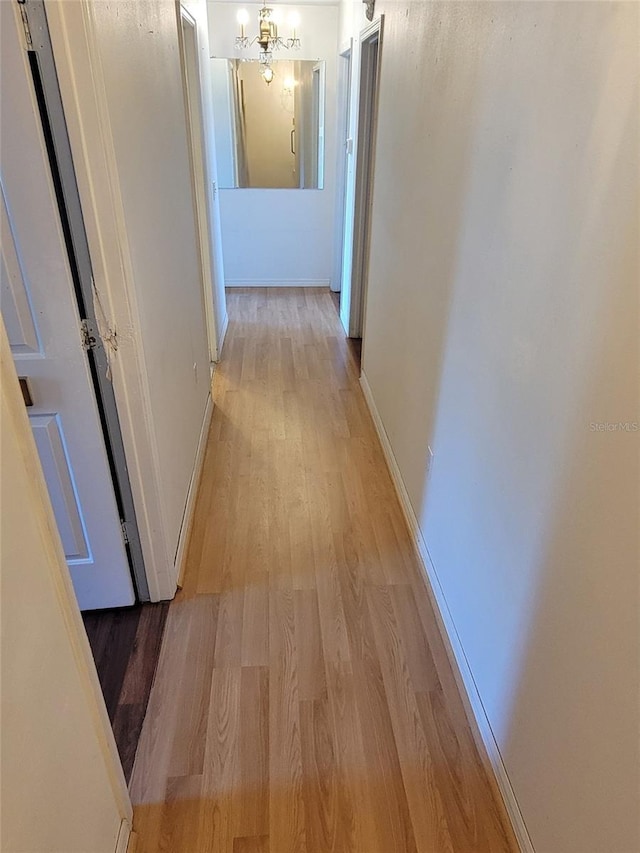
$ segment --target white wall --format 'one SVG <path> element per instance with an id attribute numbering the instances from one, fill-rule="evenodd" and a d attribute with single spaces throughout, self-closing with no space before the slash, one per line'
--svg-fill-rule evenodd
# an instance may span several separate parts
<path id="1" fill-rule="evenodd" d="M 640 420 L 638 372 L 639 221 L 638 46 L 639 6 L 621 3 L 399 3 L 378 0 L 376 11 L 385 13 L 370 274 L 364 343 L 364 369 L 535 848 L 540 853 L 622 853 L 640 850 L 639 655 L 639 432 L 593 431 L 591 423 Z M 428 480 L 428 444 L 435 454 Z M 342 21 L 354 11 L 347 2 Z"/>
<path id="2" fill-rule="evenodd" d="M 2 740 L 1 811 L 0 848 L 7 853 L 114 853 L 121 828 L 125 836 L 132 812 L 113 737 L 68 572 L 3 325 L 0 320 L 2 359 L 0 418 L 2 425 L 0 514 L 2 687 L 1 692 Z"/>
<path id="3" fill-rule="evenodd" d="M 277 3 L 285 18 L 290 10 L 300 11 L 301 22 L 298 32 L 302 45 L 300 52 L 282 51 L 276 58 L 326 60 L 326 106 L 325 181 L 323 190 L 284 190 L 242 189 L 220 190 L 220 199 L 226 284 L 329 284 L 333 273 L 336 119 L 335 103 L 338 31 L 338 7 L 329 4 L 293 6 Z M 239 8 L 246 8 L 252 17 L 247 29 L 248 36 L 257 31 L 259 3 L 213 2 L 208 2 L 211 56 L 221 58 L 234 58 L 240 55 L 235 49 L 234 41 L 238 30 L 236 15 Z M 258 58 L 257 46 L 246 54 Z"/>
<path id="4" fill-rule="evenodd" d="M 116 3 L 49 3 L 47 10 L 98 289 L 112 325 L 118 330 L 118 351 L 113 360 L 113 377 L 147 569 L 154 573 L 149 585 L 153 599 L 172 597 L 176 587 L 175 554 L 210 386 L 209 356 L 192 192 L 178 33 L 178 13 L 174 0 L 120 0 Z M 207 50 L 204 3 L 193 0 L 186 5 L 199 22 L 200 50 Z M 217 272 L 218 340 L 225 320 L 222 272 Z M 206 140 L 213 146 L 211 129 Z"/>

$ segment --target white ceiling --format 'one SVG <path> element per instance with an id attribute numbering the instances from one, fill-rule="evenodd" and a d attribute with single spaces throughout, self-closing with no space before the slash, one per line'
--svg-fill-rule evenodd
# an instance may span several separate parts
<path id="1" fill-rule="evenodd" d="M 284 4 L 286 5 L 321 5 L 338 6 L 341 0 L 295 0 L 295 2 L 290 2 Z M 243 4 L 243 0 L 207 0 L 211 2 Z M 245 5 L 262 5 L 262 0 L 246 0 Z M 268 5 L 272 6 L 277 6 L 283 0 L 268 0 Z"/>

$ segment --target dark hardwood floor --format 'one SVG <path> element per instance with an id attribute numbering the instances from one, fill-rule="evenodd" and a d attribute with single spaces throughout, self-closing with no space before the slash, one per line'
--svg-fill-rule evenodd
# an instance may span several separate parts
<path id="1" fill-rule="evenodd" d="M 144 604 L 116 610 L 84 612 L 83 618 L 126 778 L 129 781 L 157 664 L 161 642 L 169 606 L 166 602 L 155 604 Z"/>

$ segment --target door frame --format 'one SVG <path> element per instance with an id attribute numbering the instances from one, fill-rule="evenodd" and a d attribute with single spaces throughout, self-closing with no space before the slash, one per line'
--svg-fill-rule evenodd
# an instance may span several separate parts
<path id="1" fill-rule="evenodd" d="M 317 134 L 314 139 L 315 154 L 316 154 L 314 167 L 317 179 L 316 184 L 317 189 L 324 189 L 325 177 L 325 111 L 326 73 L 326 63 L 320 59 L 312 68 L 312 102 L 317 111 L 316 117 L 317 123 Z M 313 95 L 317 80 L 317 100 Z"/>
<path id="2" fill-rule="evenodd" d="M 336 196 L 335 262 L 335 271 L 331 284 L 331 291 L 341 292 L 342 269 L 345 235 L 347 161 L 348 153 L 348 135 L 350 123 L 350 99 L 352 68 L 352 40 L 348 47 L 340 52 L 338 60 L 338 81 L 337 88 L 338 142 L 336 180 L 337 191 Z"/>
<path id="3" fill-rule="evenodd" d="M 375 156 L 375 126 L 372 130 L 371 138 L 365 140 L 361 111 L 367 95 L 371 95 L 371 75 L 367 73 L 370 69 L 371 45 L 377 41 L 377 70 L 376 90 L 373 94 L 377 103 L 384 28 L 384 14 L 362 29 L 352 51 L 352 75 L 350 99 L 351 116 L 347 146 L 352 149 L 351 162 L 347 165 L 345 185 L 344 241 L 342 271 L 342 288 L 340 314 L 344 328 L 350 337 L 362 337 L 364 322 L 369 246 L 368 224 L 374 186 L 363 183 L 363 160 L 365 168 L 369 159 L 372 163 Z"/>
<path id="4" fill-rule="evenodd" d="M 111 484 L 120 516 L 124 545 L 138 601 L 148 601 L 150 596 L 144 560 L 114 389 L 111 380 L 111 352 L 117 348 L 117 338 L 102 304 L 99 291 L 95 288 L 92 260 L 89 248 L 70 144 L 43 0 L 30 0 L 21 3 L 21 13 L 29 28 L 31 43 L 27 48 L 48 154 L 72 277 L 74 281 L 78 312 L 91 345 L 87 347 L 87 356 L 111 478 Z"/>
<path id="5" fill-rule="evenodd" d="M 206 321 L 211 369 L 219 357 L 215 317 L 215 289 L 212 256 L 211 230 L 206 188 L 209 182 L 206 167 L 202 85 L 200 74 L 198 28 L 196 20 L 180 1 L 176 0 L 178 19 L 178 30 L 185 105 L 185 117 L 189 147 L 193 196 L 200 265 L 204 309 Z"/>
<path id="6" fill-rule="evenodd" d="M 357 152 L 355 171 L 355 185 L 353 243 L 349 331 L 350 337 L 363 338 L 370 249 L 370 230 L 374 183 L 374 172 L 377 126 L 377 112 L 382 43 L 383 16 L 361 31 L 360 45 Z"/>

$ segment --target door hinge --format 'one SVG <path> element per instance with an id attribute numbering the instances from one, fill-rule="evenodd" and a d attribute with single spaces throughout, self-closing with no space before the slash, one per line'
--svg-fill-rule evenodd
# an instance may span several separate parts
<path id="1" fill-rule="evenodd" d="M 97 329 L 92 321 L 88 319 L 81 320 L 80 328 L 82 345 L 85 350 L 88 351 L 95 349 L 98 345 L 99 341 L 99 334 Z"/>
<path id="2" fill-rule="evenodd" d="M 30 26 L 25 6 L 25 0 L 18 0 L 23 28 L 24 32 L 27 51 L 33 51 L 34 49 Z"/>
<path id="3" fill-rule="evenodd" d="M 123 540 L 125 545 L 130 543 L 130 538 L 129 538 L 127 522 L 121 519 L 121 529 Z"/>

